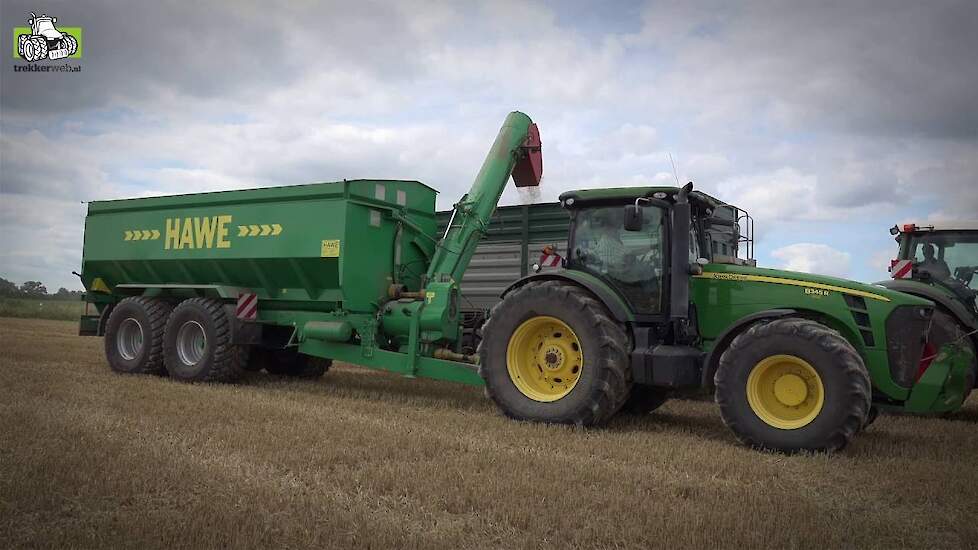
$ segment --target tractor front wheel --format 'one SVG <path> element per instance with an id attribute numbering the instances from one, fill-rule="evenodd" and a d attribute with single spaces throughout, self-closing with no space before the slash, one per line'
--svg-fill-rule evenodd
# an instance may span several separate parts
<path id="1" fill-rule="evenodd" d="M 833 452 L 842 449 L 865 424 L 871 407 L 871 383 L 867 368 L 851 344 L 837 332 L 815 321 L 790 317 L 756 325 L 736 337 L 721 357 L 715 378 L 716 398 L 723 421 L 746 446 L 784 452 L 815 451 Z"/>
<path id="2" fill-rule="evenodd" d="M 613 320 L 606 307 L 581 287 L 561 281 L 529 282 L 513 291 L 494 307 L 483 329 L 483 339 L 479 346 L 480 374 L 485 381 L 487 394 L 507 416 L 520 420 L 593 426 L 605 422 L 621 408 L 628 396 L 631 384 L 628 356 L 630 349 L 629 338 L 623 327 Z"/>
<path id="3" fill-rule="evenodd" d="M 166 368 L 172 378 L 188 382 L 232 382 L 240 379 L 248 361 L 248 347 L 232 343 L 231 316 L 221 301 L 207 298 L 193 298 L 182 301 L 171 313 L 164 332 L 163 345 Z"/>

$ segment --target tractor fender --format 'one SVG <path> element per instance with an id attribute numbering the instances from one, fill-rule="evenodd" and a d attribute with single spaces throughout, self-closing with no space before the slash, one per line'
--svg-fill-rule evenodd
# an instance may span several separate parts
<path id="1" fill-rule="evenodd" d="M 759 320 L 772 319 L 777 319 L 798 314 L 795 309 L 771 309 L 753 313 L 739 319 L 724 330 L 717 339 L 716 343 L 708 354 L 705 361 L 702 376 L 702 387 L 707 388 L 713 388 L 713 378 L 718 367 L 720 357 L 736 336 Z"/>
<path id="2" fill-rule="evenodd" d="M 599 279 L 593 276 L 579 271 L 562 270 L 552 272 L 532 274 L 513 283 L 502 292 L 499 297 L 503 298 L 512 291 L 530 282 L 552 280 L 563 280 L 581 286 L 590 292 L 606 306 L 618 322 L 633 322 L 634 318 L 625 301 L 615 292 Z"/>
<path id="3" fill-rule="evenodd" d="M 889 289 L 906 293 L 933 301 L 945 309 L 964 326 L 972 330 L 978 328 L 978 320 L 960 301 L 931 285 L 912 280 L 888 280 L 877 283 Z"/>

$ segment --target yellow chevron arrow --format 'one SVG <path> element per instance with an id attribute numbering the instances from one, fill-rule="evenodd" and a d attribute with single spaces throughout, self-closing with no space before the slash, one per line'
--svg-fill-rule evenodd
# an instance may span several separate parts
<path id="1" fill-rule="evenodd" d="M 158 230 L 154 229 L 152 231 L 152 235 L 151 240 L 158 240 L 159 236 L 160 238 L 160 233 Z"/>
<path id="2" fill-rule="evenodd" d="M 265 236 L 269 235 L 272 231 L 272 227 L 271 226 L 266 224 L 262 224 L 261 227 L 261 236 Z"/>
<path id="3" fill-rule="evenodd" d="M 248 236 L 253 237 L 258 235 L 260 231 L 260 229 L 259 225 L 250 225 L 249 227 L 250 231 Z"/>
<path id="4" fill-rule="evenodd" d="M 238 237 L 242 237 L 247 235 L 248 231 L 248 227 L 243 225 L 239 225 L 238 227 L 239 233 L 238 232 Z"/>
<path id="5" fill-rule="evenodd" d="M 141 233 L 142 233 L 141 240 L 149 240 L 152 234 L 151 231 L 147 230 L 142 230 Z"/>
<path id="6" fill-rule="evenodd" d="M 277 224 L 272 224 L 272 231 L 271 236 L 275 236 L 279 235 L 282 231 L 282 227 L 281 225 L 276 223 Z"/>
<path id="7" fill-rule="evenodd" d="M 125 234 L 124 239 L 125 241 L 129 241 L 132 240 L 133 234 L 133 232 L 129 230 L 125 230 Z"/>

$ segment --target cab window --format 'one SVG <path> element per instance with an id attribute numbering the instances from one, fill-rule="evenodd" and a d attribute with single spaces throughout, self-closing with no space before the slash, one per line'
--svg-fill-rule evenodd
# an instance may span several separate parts
<path id="1" fill-rule="evenodd" d="M 574 260 L 577 265 L 600 276 L 616 287 L 638 313 L 649 314 L 661 312 L 664 275 L 664 214 L 662 208 L 655 206 L 642 206 L 643 224 L 640 231 L 625 231 L 623 223 L 623 207 L 619 205 L 584 209 L 578 212 L 574 238 Z"/>

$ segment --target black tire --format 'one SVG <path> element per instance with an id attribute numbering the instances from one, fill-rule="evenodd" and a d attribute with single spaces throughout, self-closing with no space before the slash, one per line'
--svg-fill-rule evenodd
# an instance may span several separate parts
<path id="1" fill-rule="evenodd" d="M 513 291 L 494 307 L 482 330 L 483 336 L 477 352 L 480 358 L 479 372 L 486 384 L 486 395 L 509 417 L 520 420 L 592 426 L 602 424 L 617 413 L 628 397 L 632 384 L 629 362 L 630 339 L 624 328 L 613 319 L 605 306 L 584 289 L 564 281 L 541 281 L 529 283 Z M 565 396 L 548 402 L 532 399 L 518 389 L 507 368 L 507 350 L 515 331 L 526 321 L 543 316 L 555 318 L 570 327 L 580 343 L 582 362 L 576 382 Z"/>
<path id="2" fill-rule="evenodd" d="M 754 325 L 736 337 L 722 355 L 715 378 L 716 398 L 723 421 L 743 444 L 753 447 L 790 453 L 801 451 L 833 452 L 844 448 L 855 434 L 864 426 L 871 407 L 871 381 L 865 364 L 852 345 L 837 332 L 815 321 L 797 318 L 788 318 Z M 812 418 L 803 425 L 778 427 L 762 419 L 748 401 L 749 379 L 753 369 L 762 368 L 759 362 L 782 354 L 801 360 L 814 370 L 823 389 L 821 407 L 811 406 Z M 807 400 L 794 406 L 801 407 L 808 406 Z M 796 420 L 805 423 L 806 415 Z M 806 385 L 805 395 L 809 395 L 810 387 Z"/>
<path id="3" fill-rule="evenodd" d="M 122 300 L 112 308 L 107 320 L 103 344 L 109 366 L 116 372 L 130 374 L 148 374 L 165 375 L 163 349 L 164 330 L 168 316 L 172 309 L 171 305 L 161 300 L 143 297 L 130 297 Z"/>
<path id="4" fill-rule="evenodd" d="M 266 371 L 270 374 L 287 376 L 306 379 L 314 379 L 324 376 L 332 364 L 332 360 L 299 353 L 293 349 L 280 349 L 276 350 L 266 350 L 266 361 L 264 365 Z"/>
<path id="5" fill-rule="evenodd" d="M 964 401 L 966 401 L 978 381 L 978 358 L 973 342 L 969 336 L 965 336 L 969 331 L 963 326 L 952 315 L 938 308 L 934 313 L 929 336 L 929 342 L 938 350 L 945 344 L 952 342 L 957 342 L 970 350 L 974 359 L 966 381 L 966 388 L 964 394 Z"/>
<path id="6" fill-rule="evenodd" d="M 164 336 L 164 354 L 166 367 L 171 377 L 184 382 L 232 382 L 241 378 L 248 360 L 248 346 L 236 345 L 232 342 L 232 319 L 221 301 L 207 298 L 192 298 L 181 302 L 172 312 L 166 325 Z"/>
<path id="7" fill-rule="evenodd" d="M 667 388 L 639 385 L 635 384 L 632 388 L 630 396 L 626 401 L 621 410 L 622 413 L 634 415 L 642 415 L 649 414 L 663 405 L 670 397 L 672 392 Z"/>

